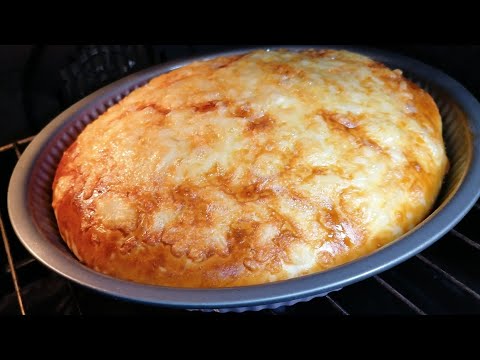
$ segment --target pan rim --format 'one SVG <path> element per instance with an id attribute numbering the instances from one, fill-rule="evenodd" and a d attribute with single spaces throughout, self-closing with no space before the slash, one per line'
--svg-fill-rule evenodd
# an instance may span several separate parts
<path id="1" fill-rule="evenodd" d="M 347 46 L 260 46 L 219 52 L 172 61 L 146 69 L 126 77 L 96 91 L 65 110 L 40 131 L 24 152 L 16 165 L 9 184 L 7 203 L 11 222 L 15 232 L 22 243 L 33 256 L 50 269 L 79 284 L 106 294 L 132 301 L 170 307 L 197 309 L 252 307 L 293 301 L 314 296 L 320 296 L 387 270 L 415 255 L 431 245 L 460 221 L 476 202 L 480 194 L 480 145 L 477 135 L 480 129 L 480 105 L 473 95 L 459 83 L 443 72 L 412 58 L 376 49 Z M 214 57 L 239 54 L 259 48 L 302 50 L 310 48 L 323 49 L 343 49 L 358 52 L 388 65 L 392 64 L 430 81 L 443 90 L 464 112 L 472 133 L 471 160 L 467 171 L 456 192 L 424 221 L 404 236 L 371 254 L 348 263 L 323 272 L 272 283 L 242 287 L 211 289 L 178 288 L 140 284 L 115 278 L 96 272 L 82 264 L 67 252 L 63 252 L 45 238 L 34 223 L 29 209 L 28 194 L 32 171 L 46 147 L 71 121 L 96 103 L 103 101 L 122 88 L 141 83 L 151 78 L 185 65 L 193 61 L 204 60 Z"/>

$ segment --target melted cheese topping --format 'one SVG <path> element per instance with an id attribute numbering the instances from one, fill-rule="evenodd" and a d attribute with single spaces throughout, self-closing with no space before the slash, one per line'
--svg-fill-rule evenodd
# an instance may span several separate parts
<path id="1" fill-rule="evenodd" d="M 254 284 L 285 279 L 327 269 L 367 254 L 407 232 L 426 216 L 439 191 L 447 164 L 438 109 L 429 95 L 404 78 L 398 70 L 393 71 L 369 58 L 346 51 L 312 51 L 299 52 L 279 51 L 256 51 L 240 56 L 224 57 L 192 64 L 158 77 L 133 92 L 88 126 L 63 156 L 53 186 L 53 205 L 61 234 L 75 254 L 90 267 L 113 276 L 144 283 L 188 287 L 217 287 Z"/>

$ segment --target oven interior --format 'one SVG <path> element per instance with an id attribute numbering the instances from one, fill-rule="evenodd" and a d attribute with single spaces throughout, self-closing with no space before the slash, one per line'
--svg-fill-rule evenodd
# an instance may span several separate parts
<path id="1" fill-rule="evenodd" d="M 14 167 L 22 152 L 37 133 L 52 119 L 69 106 L 95 90 L 124 76 L 152 65 L 178 58 L 246 46 L 196 45 L 156 45 L 140 46 L 136 45 L 14 46 L 0 46 L 0 62 L 6 70 L 0 71 L 0 108 L 4 116 L 0 124 L 0 227 L 2 240 L 0 244 L 0 315 L 97 314 L 144 314 L 181 317 L 261 317 L 268 316 L 297 317 L 317 315 L 452 314 L 471 314 L 480 312 L 480 239 L 475 223 L 480 220 L 480 203 L 476 204 L 459 224 L 427 250 L 390 270 L 320 298 L 291 306 L 253 312 L 221 314 L 163 308 L 129 302 L 97 293 L 76 284 L 49 270 L 30 255 L 17 238 L 9 221 L 6 203 L 8 183 Z M 391 50 L 411 56 L 437 67 L 458 80 L 478 98 L 480 94 L 480 73 L 473 68 L 480 61 L 480 46 L 382 46 L 387 50 Z"/>

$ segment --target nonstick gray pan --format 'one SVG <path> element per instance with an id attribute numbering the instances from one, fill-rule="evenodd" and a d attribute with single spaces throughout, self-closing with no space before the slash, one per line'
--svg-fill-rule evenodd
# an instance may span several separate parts
<path id="1" fill-rule="evenodd" d="M 381 51 L 343 46 L 283 46 L 293 50 L 309 48 L 341 48 L 362 53 L 391 67 L 403 69 L 405 75 L 431 94 L 439 107 L 443 120 L 444 137 L 451 166 L 431 215 L 403 237 L 367 256 L 327 271 L 284 281 L 261 285 L 216 289 L 190 289 L 145 285 L 113 278 L 94 271 L 78 261 L 66 246 L 60 237 L 51 205 L 52 181 L 59 161 L 63 152 L 86 126 L 107 109 L 138 87 L 144 85 L 149 79 L 187 64 L 192 61 L 242 53 L 251 49 L 224 52 L 162 64 L 129 76 L 97 91 L 72 106 L 49 123 L 35 138 L 22 155 L 11 177 L 8 194 L 8 210 L 14 229 L 24 246 L 44 265 L 74 282 L 109 295 L 143 303 L 179 308 L 226 311 L 258 310 L 292 304 L 326 294 L 386 270 L 408 259 L 432 244 L 459 222 L 477 200 L 480 192 L 480 106 L 476 99 L 460 84 L 444 73 L 413 59 Z"/>

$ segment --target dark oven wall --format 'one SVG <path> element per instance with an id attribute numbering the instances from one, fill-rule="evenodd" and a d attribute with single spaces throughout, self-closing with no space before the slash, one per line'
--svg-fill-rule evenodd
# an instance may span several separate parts
<path id="1" fill-rule="evenodd" d="M 81 45 L 1 45 L 0 50 L 0 112 L 2 116 L 0 122 L 0 145 L 35 134 L 57 115 L 70 105 L 97 89 L 126 75 L 168 60 L 211 52 L 249 46 L 246 45 Z M 458 80 L 478 97 L 480 96 L 480 72 L 475 68 L 480 62 L 480 45 L 445 46 L 441 45 L 386 45 L 370 44 L 369 46 L 402 53 L 416 58 L 441 69 Z"/>

